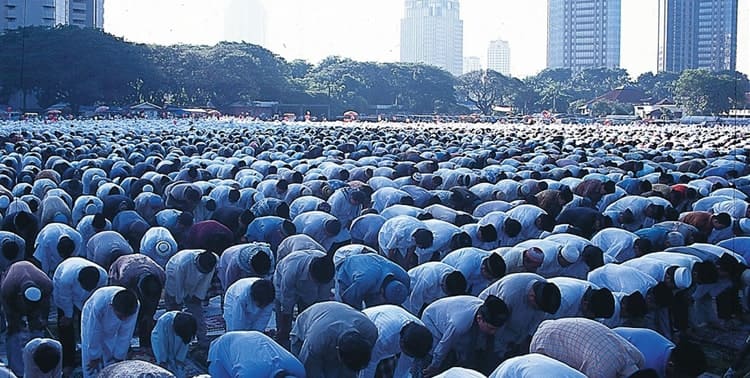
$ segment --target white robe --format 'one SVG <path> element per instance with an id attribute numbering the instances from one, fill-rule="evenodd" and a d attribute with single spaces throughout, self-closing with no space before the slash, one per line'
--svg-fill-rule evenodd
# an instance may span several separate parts
<path id="1" fill-rule="evenodd" d="M 226 331 L 265 331 L 271 317 L 273 305 L 269 304 L 262 308 L 257 306 L 251 297 L 251 286 L 262 278 L 252 277 L 254 278 L 243 278 L 233 283 L 227 290 L 224 298 L 223 315 L 226 325 Z"/>

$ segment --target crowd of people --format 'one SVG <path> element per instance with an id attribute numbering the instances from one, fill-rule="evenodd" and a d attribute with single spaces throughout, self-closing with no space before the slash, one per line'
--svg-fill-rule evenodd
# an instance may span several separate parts
<path id="1" fill-rule="evenodd" d="M 189 359 L 205 364 L 211 377 L 693 377 L 711 368 L 693 333 L 700 327 L 730 327 L 748 311 L 750 237 L 750 147 L 744 146 L 750 130 L 739 128 L 485 125 L 317 124 L 245 123 L 237 121 L 168 121 L 123 120 L 3 124 L 0 139 L 0 313 L 7 349 L 7 376 L 46 377 L 72 376 L 79 368 L 85 377 L 187 377 Z M 209 300 L 219 296 L 225 333 L 211 337 L 205 311 Z M 155 363 L 133 359 L 130 342 L 133 338 Z"/>

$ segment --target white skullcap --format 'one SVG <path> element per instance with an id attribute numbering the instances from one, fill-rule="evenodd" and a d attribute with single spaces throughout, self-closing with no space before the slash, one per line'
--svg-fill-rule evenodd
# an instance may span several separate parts
<path id="1" fill-rule="evenodd" d="M 674 281 L 676 288 L 680 289 L 684 289 L 690 287 L 692 283 L 692 276 L 691 271 L 684 267 L 680 267 L 675 270 L 674 275 Z"/>
<path id="2" fill-rule="evenodd" d="M 41 300 L 42 293 L 41 293 L 40 289 L 39 289 L 35 287 L 28 287 L 24 292 L 24 297 L 28 300 L 32 302 L 37 302 Z"/>
<path id="3" fill-rule="evenodd" d="M 742 232 L 746 234 L 750 234 L 750 218 L 744 218 L 739 220 L 739 226 Z"/>
<path id="4" fill-rule="evenodd" d="M 684 246 L 685 244 L 684 236 L 679 232 L 675 231 L 672 231 L 667 234 L 666 238 L 666 242 L 667 242 L 669 247 Z"/>
<path id="5" fill-rule="evenodd" d="M 572 264 L 573 263 L 577 262 L 580 256 L 580 252 L 576 249 L 572 247 L 566 246 L 561 249 L 560 253 L 564 260 Z"/>
<path id="6" fill-rule="evenodd" d="M 147 184 L 142 187 L 142 192 L 153 192 L 154 190 L 153 186 L 151 184 Z"/>

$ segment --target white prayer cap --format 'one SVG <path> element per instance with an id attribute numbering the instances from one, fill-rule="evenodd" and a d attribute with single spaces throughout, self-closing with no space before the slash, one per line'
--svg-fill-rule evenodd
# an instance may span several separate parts
<path id="1" fill-rule="evenodd" d="M 684 236 L 679 232 L 675 231 L 673 231 L 668 233 L 666 237 L 666 241 L 669 247 L 684 246 L 685 244 Z"/>
<path id="2" fill-rule="evenodd" d="M 572 264 L 578 261 L 578 260 L 580 256 L 580 252 L 576 249 L 572 247 L 568 246 L 566 246 L 561 249 L 560 253 L 564 260 Z"/>
<path id="3" fill-rule="evenodd" d="M 28 287 L 24 292 L 24 297 L 28 300 L 32 302 L 37 302 L 41 300 L 42 293 L 41 292 L 39 288 L 33 287 Z"/>
<path id="4" fill-rule="evenodd" d="M 684 267 L 680 267 L 675 270 L 674 275 L 674 281 L 675 285 L 678 289 L 682 289 L 690 287 L 692 283 L 692 275 L 689 269 Z"/>

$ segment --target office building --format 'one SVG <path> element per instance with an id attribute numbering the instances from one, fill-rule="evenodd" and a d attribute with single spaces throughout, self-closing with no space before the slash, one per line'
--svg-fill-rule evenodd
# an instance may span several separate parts
<path id="1" fill-rule="evenodd" d="M 463 22 L 460 18 L 459 0 L 405 0 L 405 7 L 404 16 L 401 22 L 401 33 L 400 58 L 401 62 L 424 63 L 440 67 L 455 75 L 462 75 L 463 45 Z"/>
<path id="2" fill-rule="evenodd" d="M 510 76 L 510 46 L 508 42 L 503 40 L 496 40 L 490 42 L 487 55 L 488 55 L 487 60 L 488 69 L 498 72 L 506 76 Z"/>
<path id="3" fill-rule="evenodd" d="M 463 73 L 465 74 L 470 72 L 477 71 L 481 70 L 482 68 L 480 57 L 474 56 L 470 56 L 468 57 L 464 57 L 463 62 Z"/>
<path id="4" fill-rule="evenodd" d="M 547 66 L 551 68 L 570 68 L 574 70 L 579 70 L 585 68 L 618 68 L 620 63 L 621 17 L 621 0 L 548 0 L 548 29 Z"/>
<path id="5" fill-rule="evenodd" d="M 251 43 L 258 45 L 265 46 L 267 42 L 266 37 L 267 25 L 266 11 L 260 0 L 231 0 L 226 10 L 225 23 L 225 33 L 224 38 L 226 41 Z"/>
<path id="6" fill-rule="evenodd" d="M 57 25 L 70 25 L 103 29 L 103 0 L 0 0 L 0 32 L 11 30 L 27 26 L 42 26 L 53 27 Z"/>
<path id="7" fill-rule="evenodd" d="M 738 0 L 659 0 L 659 30 L 658 71 L 680 72 L 686 69 L 703 68 L 715 71 L 736 70 L 737 47 Z"/>

